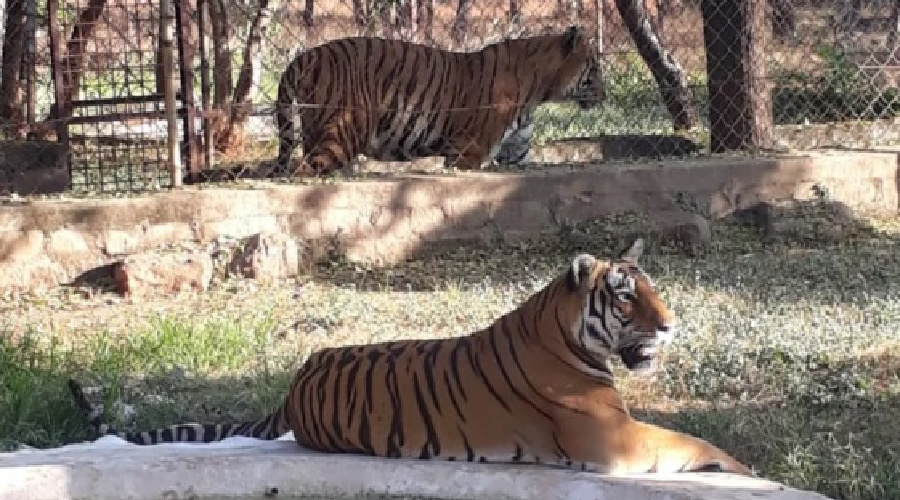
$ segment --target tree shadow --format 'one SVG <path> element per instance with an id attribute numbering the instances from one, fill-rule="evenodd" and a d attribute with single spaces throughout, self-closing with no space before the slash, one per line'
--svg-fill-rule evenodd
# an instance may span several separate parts
<path id="1" fill-rule="evenodd" d="M 309 217 L 297 218 L 291 229 L 300 234 L 315 226 L 333 237 L 316 265 L 316 277 L 342 286 L 349 285 L 364 290 L 428 291 L 443 287 L 533 281 L 557 270 L 575 253 L 584 251 L 610 257 L 637 235 L 649 239 L 648 271 L 660 266 L 685 282 L 702 271 L 704 286 L 751 298 L 765 295 L 775 279 L 823 283 L 835 290 L 830 296 L 815 295 L 814 287 L 798 286 L 797 293 L 810 300 L 833 304 L 862 292 L 883 296 L 894 293 L 900 267 L 894 251 L 900 231 L 876 225 L 831 194 L 834 189 L 842 196 L 877 197 L 885 193 L 870 193 L 868 185 L 847 189 L 840 176 L 821 182 L 805 168 L 783 168 L 776 160 L 758 159 L 752 163 L 742 159 L 718 159 L 722 170 L 736 175 L 713 174 L 707 164 L 667 163 L 665 176 L 644 165 L 568 166 L 528 170 L 515 174 L 500 172 L 438 176 L 434 174 L 397 174 L 392 180 L 354 181 L 338 186 L 318 186 L 285 202 L 311 210 Z M 691 212 L 710 220 L 711 238 L 700 255 L 684 255 L 683 241 L 652 219 L 654 213 L 673 210 Z M 395 264 L 360 263 L 343 258 L 374 241 L 389 253 L 400 247 L 409 257 Z M 362 210 L 357 221 L 341 226 L 329 225 L 327 210 L 347 206 L 340 198 L 360 198 L 371 211 Z M 373 195 L 355 187 L 371 182 L 379 186 Z M 751 164 L 755 175 L 745 176 Z M 894 188 L 875 185 L 875 190 Z"/>
<path id="2" fill-rule="evenodd" d="M 595 143 L 600 147 L 600 151 L 603 160 L 636 160 L 655 159 L 662 160 L 689 157 L 699 154 L 704 146 L 691 138 L 675 134 L 632 134 L 620 133 L 596 136 L 565 138 L 554 142 L 562 145 L 566 144 Z"/>
<path id="3" fill-rule="evenodd" d="M 797 283 L 796 297 L 823 304 L 838 304 L 858 296 L 887 297 L 900 292 L 900 230 L 893 221 L 882 219 L 883 226 L 873 225 L 873 219 L 860 215 L 842 202 L 818 198 L 777 203 L 760 202 L 736 211 L 721 219 L 710 220 L 711 236 L 696 255 L 687 254 L 677 236 L 654 223 L 646 212 L 630 211 L 561 224 L 538 235 L 513 235 L 487 230 L 462 241 L 435 241 L 414 251 L 411 257 L 396 265 L 383 266 L 353 262 L 342 258 L 340 248 L 316 264 L 314 274 L 317 279 L 369 291 L 430 291 L 450 285 L 463 288 L 491 283 L 525 283 L 543 279 L 561 269 L 576 253 L 586 251 L 602 257 L 613 257 L 635 237 L 642 237 L 649 241 L 645 259 L 647 271 L 665 280 L 675 279 L 689 284 L 700 273 L 700 281 L 694 284 L 736 295 L 735 299 L 753 300 L 768 295 L 772 288 L 790 283 Z M 440 227 L 435 232 L 453 231 L 453 227 Z"/>
<path id="4" fill-rule="evenodd" d="M 64 443 L 83 439 L 87 436 L 84 420 L 65 388 L 66 379 L 65 372 L 68 367 L 54 363 L 38 343 L 30 338 L 14 340 L 4 330 L 0 331 L 0 401 L 3 410 L 0 414 L 0 452 L 15 449 L 21 445 L 41 448 L 58 446 Z"/>
<path id="5" fill-rule="evenodd" d="M 737 401 L 724 394 L 703 394 L 700 388 L 691 401 L 684 397 L 677 408 L 663 408 L 664 397 L 655 400 L 642 394 L 631 396 L 633 413 L 637 418 L 702 437 L 727 450 L 744 463 L 752 465 L 762 476 L 797 488 L 816 491 L 835 499 L 871 499 L 896 498 L 900 493 L 900 452 L 900 430 L 895 423 L 900 409 L 900 352 L 895 347 L 888 350 L 876 349 L 873 354 L 856 357 L 836 352 L 832 356 L 796 354 L 785 360 L 778 374 L 784 389 L 780 397 L 754 401 Z"/>

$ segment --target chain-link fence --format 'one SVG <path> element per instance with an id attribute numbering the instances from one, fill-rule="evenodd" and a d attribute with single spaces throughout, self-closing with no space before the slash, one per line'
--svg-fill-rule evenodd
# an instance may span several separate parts
<path id="1" fill-rule="evenodd" d="M 591 37 L 603 68 L 604 102 L 585 111 L 571 103 L 545 103 L 533 111 L 534 133 L 528 156 L 518 164 L 486 167 L 512 169 L 539 165 L 701 155 L 725 151 L 760 152 L 835 146 L 861 148 L 896 144 L 900 133 L 895 117 L 900 110 L 896 73 L 900 65 L 900 0 L 508 0 L 304 0 L 177 0 L 167 12 L 174 16 L 174 72 L 168 75 L 160 47 L 160 4 L 127 0 L 6 0 L 3 12 L 3 47 L 0 80 L 0 194 L 62 191 L 132 191 L 165 187 L 181 181 L 207 182 L 252 174 L 277 156 L 278 142 L 273 116 L 278 78 L 296 53 L 340 37 L 366 35 L 405 40 L 446 49 L 472 51 L 499 40 L 559 31 L 577 23 Z M 362 158 L 356 171 L 378 172 L 442 168 L 441 157 L 405 162 L 378 162 Z M 173 81 L 178 121 L 167 121 L 164 85 Z M 175 180 L 168 169 L 173 150 L 183 170 Z M 299 158 L 313 146 L 301 143 L 294 155 Z M 178 126 L 177 134 L 168 135 L 169 122 Z"/>

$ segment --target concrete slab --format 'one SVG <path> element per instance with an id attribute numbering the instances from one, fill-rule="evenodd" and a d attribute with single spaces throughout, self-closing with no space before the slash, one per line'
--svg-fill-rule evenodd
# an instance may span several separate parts
<path id="1" fill-rule="evenodd" d="M 277 441 L 267 442 L 246 438 L 234 438 L 208 445 L 172 444 L 142 447 L 109 436 L 92 443 L 74 444 L 50 450 L 29 449 L 0 455 L 0 500 L 119 500 L 238 499 L 290 497 L 375 498 L 382 495 L 427 497 L 470 500 L 829 500 L 820 494 L 791 489 L 771 481 L 720 474 L 646 475 L 626 477 L 606 476 L 530 466 L 376 459 L 360 456 L 320 454 L 299 448 L 289 435 Z"/>

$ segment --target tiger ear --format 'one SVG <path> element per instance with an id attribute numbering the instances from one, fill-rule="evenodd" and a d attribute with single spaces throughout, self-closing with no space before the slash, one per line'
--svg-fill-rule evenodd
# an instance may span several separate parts
<path id="1" fill-rule="evenodd" d="M 618 259 L 629 261 L 633 263 L 637 263 L 639 259 L 642 255 L 644 250 L 644 241 L 642 238 L 638 238 L 633 241 L 630 246 L 621 252 Z"/>
<path id="2" fill-rule="evenodd" d="M 565 54 L 568 55 L 574 51 L 577 44 L 581 35 L 580 29 L 575 25 L 569 27 L 566 31 L 564 35 L 563 48 Z"/>
<path id="3" fill-rule="evenodd" d="M 567 284 L 570 291 L 579 291 L 585 293 L 592 287 L 592 278 L 593 272 L 598 263 L 597 259 L 589 254 L 583 253 L 577 255 L 572 261 L 567 274 Z"/>

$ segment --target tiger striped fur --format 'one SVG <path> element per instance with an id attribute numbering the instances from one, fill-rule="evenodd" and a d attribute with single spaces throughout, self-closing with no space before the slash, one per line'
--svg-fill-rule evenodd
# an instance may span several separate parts
<path id="1" fill-rule="evenodd" d="M 294 103 L 297 103 L 305 159 L 301 168 L 323 175 L 347 166 L 361 154 L 380 161 L 405 161 L 420 157 L 439 156 L 459 169 L 475 169 L 493 160 L 503 163 L 518 162 L 527 154 L 533 131 L 532 110 L 547 101 L 574 101 L 585 110 L 597 105 L 604 97 L 601 69 L 593 47 L 579 28 L 572 26 L 563 33 L 503 40 L 473 52 L 452 52 L 420 44 L 369 37 L 340 38 L 298 53 L 280 76 L 275 107 L 275 121 L 280 143 L 274 172 L 289 173 L 292 152 L 298 144 L 294 129 Z"/>
<path id="2" fill-rule="evenodd" d="M 292 430 L 297 444 L 323 452 L 362 454 L 381 457 L 456 460 L 474 462 L 535 463 L 608 473 L 669 472 L 715 470 L 752 475 L 751 470 L 705 440 L 634 420 L 616 389 L 609 361 L 615 354 L 632 371 L 651 371 L 656 368 L 658 351 L 674 333 L 674 316 L 658 295 L 654 284 L 638 263 L 644 244 L 639 238 L 615 260 L 605 261 L 588 254 L 577 254 L 562 273 L 518 307 L 483 329 L 461 337 L 430 340 L 410 340 L 322 349 L 312 354 L 295 375 L 282 406 L 258 421 L 235 424 L 184 424 L 143 432 L 118 432 L 107 427 L 83 396 L 77 382 L 69 381 L 72 392 L 99 432 L 115 434 L 132 443 L 147 444 L 177 441 L 210 442 L 233 435 L 273 440 Z"/>

